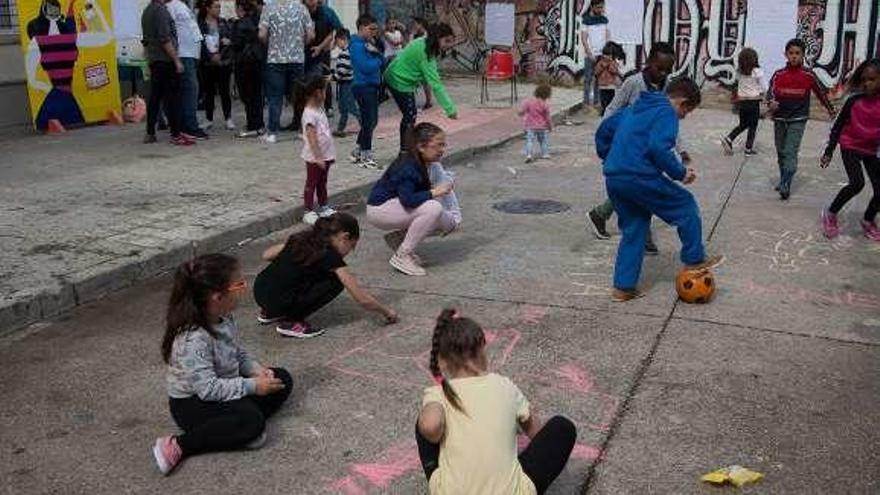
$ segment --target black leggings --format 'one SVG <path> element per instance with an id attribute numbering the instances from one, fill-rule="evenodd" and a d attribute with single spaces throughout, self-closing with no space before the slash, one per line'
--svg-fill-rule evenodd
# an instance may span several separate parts
<path id="1" fill-rule="evenodd" d="M 308 290 L 299 293 L 288 300 L 274 297 L 267 293 L 273 289 L 268 287 L 255 290 L 255 299 L 267 316 L 274 318 L 279 317 L 296 322 L 304 322 L 306 318 L 331 302 L 343 291 L 344 286 L 335 275 L 314 283 Z"/>
<path id="2" fill-rule="evenodd" d="M 869 222 L 873 222 L 880 208 L 880 158 L 849 150 L 841 150 L 841 155 L 849 183 L 840 190 L 829 209 L 833 213 L 838 213 L 843 207 L 848 202 L 862 190 L 865 184 L 864 176 L 862 172 L 862 163 L 871 182 L 873 190 L 873 196 L 869 203 L 864 215 L 864 219 Z"/>
<path id="3" fill-rule="evenodd" d="M 743 130 L 748 130 L 746 144 L 746 149 L 752 149 L 754 144 L 757 129 L 760 117 L 760 100 L 744 100 L 738 102 L 739 114 L 739 125 L 731 131 L 727 138 L 733 142 Z"/>
<path id="4" fill-rule="evenodd" d="M 246 128 L 247 131 L 258 131 L 264 127 L 263 114 L 262 74 L 263 70 L 263 66 L 258 63 L 241 63 L 235 67 L 235 77 L 238 88 L 239 96 L 245 106 L 247 123 Z"/>
<path id="5" fill-rule="evenodd" d="M 231 71 L 231 67 L 216 65 L 206 63 L 201 66 L 202 74 L 202 83 L 204 90 L 204 108 L 206 119 L 213 122 L 215 103 L 215 97 L 219 93 L 221 100 L 222 110 L 224 115 L 224 119 L 227 120 L 231 117 L 231 95 L 230 91 Z"/>
<path id="6" fill-rule="evenodd" d="M 223 402 L 205 402 L 195 396 L 184 399 L 169 399 L 171 413 L 176 423 L 185 433 L 177 437 L 177 442 L 185 456 L 209 452 L 241 449 L 260 435 L 264 431 L 266 419 L 277 411 L 289 396 L 292 389 L 292 378 L 286 370 L 281 368 L 272 368 L 275 376 L 286 384 L 283 390 L 267 396 L 249 396 L 238 400 Z"/>
<path id="7" fill-rule="evenodd" d="M 406 144 L 406 138 L 408 133 L 415 125 L 417 114 L 417 110 L 415 93 L 408 93 L 400 92 L 389 86 L 388 88 L 402 114 L 400 125 L 400 151 L 405 150 Z"/>
<path id="8" fill-rule="evenodd" d="M 601 115 L 604 116 L 607 107 L 613 100 L 616 93 L 616 89 L 599 89 L 599 95 L 601 107 Z"/>
<path id="9" fill-rule="evenodd" d="M 543 494 L 563 470 L 569 458 L 577 437 L 576 428 L 570 420 L 561 416 L 553 416 L 543 427 L 524 450 L 519 455 L 519 462 L 524 472 L 532 481 L 536 487 L 538 494 Z M 416 426 L 416 438 L 420 459 L 427 479 L 430 480 L 431 475 L 437 468 L 439 463 L 440 445 L 432 443 L 422 436 Z"/>

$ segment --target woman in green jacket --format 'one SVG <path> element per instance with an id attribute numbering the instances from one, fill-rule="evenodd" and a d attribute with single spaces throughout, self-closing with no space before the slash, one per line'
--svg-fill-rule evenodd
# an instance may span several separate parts
<path id="1" fill-rule="evenodd" d="M 455 43 L 455 38 L 451 27 L 444 22 L 429 26 L 427 37 L 413 40 L 394 59 L 385 72 L 385 81 L 402 115 L 400 126 L 400 145 L 402 151 L 407 133 L 415 125 L 417 112 L 415 91 L 426 82 L 432 88 L 437 101 L 444 110 L 449 118 L 457 119 L 457 110 L 454 103 L 447 94 L 440 77 L 438 67 L 438 58 Z"/>

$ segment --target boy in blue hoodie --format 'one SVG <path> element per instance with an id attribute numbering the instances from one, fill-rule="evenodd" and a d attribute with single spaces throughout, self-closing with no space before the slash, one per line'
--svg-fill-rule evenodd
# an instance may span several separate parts
<path id="1" fill-rule="evenodd" d="M 365 168 L 375 169 L 379 167 L 373 157 L 372 147 L 373 133 L 378 122 L 379 102 L 379 90 L 382 80 L 382 67 L 384 63 L 384 57 L 374 44 L 378 31 L 378 25 L 374 17 L 368 14 L 364 14 L 359 17 L 356 22 L 358 34 L 351 37 L 350 52 L 354 78 L 351 88 L 360 111 L 360 129 L 357 140 L 358 148 L 352 152 L 351 157 L 353 162 Z"/>
<path id="2" fill-rule="evenodd" d="M 700 105 L 701 97 L 699 88 L 691 78 L 681 78 L 668 84 L 665 94 L 656 92 L 643 92 L 637 102 L 602 122 L 596 134 L 597 153 L 604 161 L 603 168 L 608 194 L 618 215 L 618 225 L 622 235 L 615 264 L 612 300 L 626 301 L 642 296 L 637 287 L 644 255 L 645 242 L 653 215 L 676 227 L 682 244 L 681 259 L 687 269 L 698 270 L 715 266 L 723 260 L 721 256 L 706 257 L 702 239 L 701 217 L 696 200 L 690 192 L 673 182 L 692 183 L 696 177 L 694 170 L 684 166 L 676 148 L 680 120 Z"/>

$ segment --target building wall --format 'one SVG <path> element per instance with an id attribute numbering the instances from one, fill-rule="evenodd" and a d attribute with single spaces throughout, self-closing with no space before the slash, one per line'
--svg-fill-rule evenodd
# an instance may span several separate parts
<path id="1" fill-rule="evenodd" d="M 743 27 L 748 15 L 748 0 L 645 0 L 643 16 L 647 41 L 672 41 L 681 55 L 677 63 L 676 73 L 689 75 L 702 84 L 729 86 L 734 81 L 734 59 L 745 40 Z M 836 88 L 856 64 L 880 53 L 880 0 L 800 0 L 797 24 L 797 33 L 808 45 L 807 58 L 825 87 Z M 580 75 L 583 66 L 578 52 L 580 17 L 589 0 L 507 0 L 517 5 L 516 28 L 517 47 L 526 75 L 546 72 L 562 79 L 574 79 Z M 458 33 L 460 42 L 453 57 L 464 68 L 485 47 L 481 42 L 485 0 L 383 0 L 386 13 L 407 20 L 413 15 L 424 15 L 449 22 Z M 629 69 L 644 59 L 644 44 L 626 46 Z"/>
<path id="2" fill-rule="evenodd" d="M 24 125 L 30 121 L 30 112 L 25 83 L 25 72 L 24 63 L 17 36 L 1 35 L 0 40 L 0 127 L 12 125 Z"/>

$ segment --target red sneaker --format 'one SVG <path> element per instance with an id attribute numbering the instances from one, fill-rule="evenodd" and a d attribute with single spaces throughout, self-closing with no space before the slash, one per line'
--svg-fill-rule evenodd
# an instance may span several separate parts
<path id="1" fill-rule="evenodd" d="M 195 140 L 187 137 L 181 133 L 180 135 L 172 137 L 170 140 L 170 143 L 176 146 L 193 146 L 196 142 Z"/>

